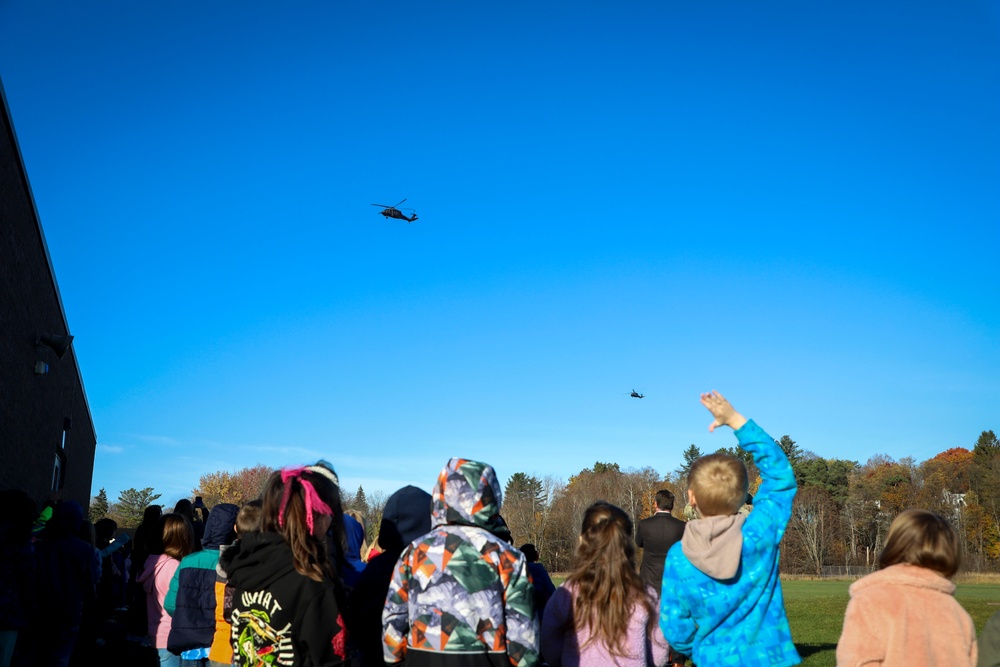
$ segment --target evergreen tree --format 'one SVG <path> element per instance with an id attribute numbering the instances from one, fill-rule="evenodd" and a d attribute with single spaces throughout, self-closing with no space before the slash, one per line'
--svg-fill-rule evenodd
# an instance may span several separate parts
<path id="1" fill-rule="evenodd" d="M 980 503 L 993 516 L 994 524 L 998 525 L 995 517 L 1000 516 L 1000 440 L 992 430 L 984 430 L 978 438 L 973 450 L 972 487 L 977 493 Z"/>
<path id="2" fill-rule="evenodd" d="M 91 522 L 95 522 L 104 517 L 108 516 L 110 507 L 105 488 L 101 488 L 98 494 L 92 498 L 89 508 L 88 517 Z"/>
<path id="3" fill-rule="evenodd" d="M 595 474 L 600 474 L 608 472 L 621 472 L 620 467 L 618 463 L 606 463 L 597 461 L 592 469 Z"/>
<path id="4" fill-rule="evenodd" d="M 797 466 L 803 455 L 801 448 L 787 435 L 783 435 L 777 443 L 784 452 L 792 465 L 793 469 L 797 469 Z"/>
<path id="5" fill-rule="evenodd" d="M 359 486 L 353 499 L 350 504 L 350 508 L 360 512 L 367 517 L 369 512 L 369 508 L 366 495 L 362 485 Z"/>
<path id="6" fill-rule="evenodd" d="M 504 504 L 511 503 L 515 501 L 526 502 L 533 507 L 539 507 L 543 505 L 545 501 L 544 491 L 542 482 L 535 477 L 526 474 L 522 472 L 517 472 L 509 479 L 504 492 Z"/>
<path id="7" fill-rule="evenodd" d="M 701 449 L 694 444 L 691 444 L 683 453 L 683 463 L 675 471 L 682 481 L 686 484 L 686 480 L 692 464 L 696 460 L 702 456 Z"/>
<path id="8" fill-rule="evenodd" d="M 978 438 L 973 450 L 976 460 L 981 464 L 989 464 L 1000 451 L 1000 440 L 992 430 L 984 430 Z"/>
<path id="9" fill-rule="evenodd" d="M 546 496 L 543 484 L 538 478 L 521 472 L 515 472 L 508 481 L 505 487 L 501 512 L 514 540 L 519 544 L 530 542 L 538 546 L 541 539 L 542 516 L 546 506 Z"/>
<path id="10" fill-rule="evenodd" d="M 753 455 L 738 444 L 736 446 L 719 448 L 715 453 L 720 454 L 725 454 L 740 459 L 746 464 L 748 468 L 753 465 Z"/>
<path id="11" fill-rule="evenodd" d="M 843 506 L 848 497 L 850 476 L 859 468 L 859 462 L 839 459 L 825 459 L 811 454 L 802 456 L 795 471 L 800 490 L 810 487 L 817 487 L 824 490 L 839 506 Z"/>
<path id="12" fill-rule="evenodd" d="M 147 487 L 141 490 L 130 488 L 121 492 L 117 502 L 111 507 L 111 512 L 121 528 L 135 528 L 141 523 L 145 509 L 161 496 L 161 494 L 153 494 L 153 487 Z"/>

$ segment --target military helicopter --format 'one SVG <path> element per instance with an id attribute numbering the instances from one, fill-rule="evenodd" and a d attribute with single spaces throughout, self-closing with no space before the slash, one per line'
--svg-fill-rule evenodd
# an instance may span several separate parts
<path id="1" fill-rule="evenodd" d="M 631 397 L 641 399 L 645 397 L 644 394 L 638 392 L 633 389 L 630 395 Z"/>
<path id="2" fill-rule="evenodd" d="M 410 216 L 405 215 L 401 210 L 396 208 L 407 200 L 405 199 L 395 205 L 391 206 L 376 204 L 371 205 L 383 208 L 379 213 L 388 219 L 392 218 L 404 220 L 410 223 L 419 219 L 413 209 L 405 209 L 411 211 L 412 215 Z"/>

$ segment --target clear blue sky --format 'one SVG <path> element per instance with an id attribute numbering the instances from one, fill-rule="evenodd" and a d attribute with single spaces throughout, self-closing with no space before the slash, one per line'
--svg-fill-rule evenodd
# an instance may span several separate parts
<path id="1" fill-rule="evenodd" d="M 98 436 L 93 491 L 152 486 L 168 504 L 188 495 L 204 473 L 250 466 L 333 461 L 346 489 L 390 492 L 409 482 L 428 489 L 447 458 L 458 455 L 492 462 L 504 480 L 516 471 L 566 478 L 598 460 L 669 472 L 692 442 L 709 451 L 734 442 L 730 434 L 710 433 L 698 393 L 715 387 L 776 437 L 786 434 L 820 456 L 865 460 L 874 453 L 924 460 L 951 446 L 971 446 L 982 430 L 1000 428 L 1000 2 L 992 1 L 529 2 L 17 2 L 0 0 L 0 72 L 66 309 Z M 405 197 L 421 218 L 413 224 L 383 219 L 371 203 L 392 204 Z"/>

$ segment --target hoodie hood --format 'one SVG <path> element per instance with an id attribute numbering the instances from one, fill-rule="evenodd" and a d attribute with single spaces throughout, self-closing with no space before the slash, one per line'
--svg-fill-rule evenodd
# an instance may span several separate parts
<path id="1" fill-rule="evenodd" d="M 455 457 L 451 459 L 439 475 L 432 494 L 431 526 L 450 525 L 465 525 L 477 527 L 493 532 L 502 529 L 503 523 L 499 513 L 502 498 L 500 487 L 493 467 L 488 464 Z"/>
<path id="2" fill-rule="evenodd" d="M 407 545 L 431 530 L 431 514 L 432 496 L 422 489 L 411 485 L 401 488 L 391 495 L 385 505 L 379 531 L 378 544 L 384 551 L 400 555 Z"/>
<path id="3" fill-rule="evenodd" d="M 681 542 L 682 551 L 694 567 L 715 580 L 727 580 L 733 578 L 737 573 L 741 564 L 743 543 L 742 526 L 745 520 L 745 515 L 727 515 L 687 521 Z"/>
<path id="4" fill-rule="evenodd" d="M 221 545 L 231 544 L 235 539 L 235 523 L 239 509 L 235 504 L 227 503 L 220 503 L 212 508 L 205 523 L 205 530 L 202 539 L 202 545 L 204 549 L 213 549 L 218 550 Z"/>
<path id="5" fill-rule="evenodd" d="M 227 550 L 227 562 L 224 568 L 232 582 L 239 588 L 246 590 L 262 590 L 271 586 L 276 580 L 295 571 L 292 553 L 281 536 L 275 533 L 250 533 L 240 538 L 238 549 Z"/>
<path id="6" fill-rule="evenodd" d="M 361 554 L 361 550 L 365 540 L 365 531 L 363 526 L 359 521 L 349 514 L 344 514 L 343 517 L 344 530 L 347 543 L 345 554 L 347 561 L 351 563 L 361 563 L 363 569 L 363 564 Z"/>
<path id="7" fill-rule="evenodd" d="M 365 530 L 362 524 L 350 515 L 344 513 L 343 518 L 344 529 L 347 543 L 344 552 L 344 564 L 343 575 L 345 584 L 350 587 L 357 585 L 361 572 L 365 569 L 366 565 L 361 556 L 361 549 L 365 540 Z"/>

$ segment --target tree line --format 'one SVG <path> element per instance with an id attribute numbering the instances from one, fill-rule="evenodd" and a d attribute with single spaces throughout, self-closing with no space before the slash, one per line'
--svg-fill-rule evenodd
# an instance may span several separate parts
<path id="1" fill-rule="evenodd" d="M 1000 442 L 993 431 L 983 431 L 971 449 L 954 447 L 918 464 L 911 456 L 899 460 L 876 454 L 864 462 L 819 456 L 803 449 L 787 434 L 778 441 L 791 463 L 798 485 L 792 516 L 782 544 L 782 568 L 785 573 L 823 574 L 833 568 L 872 568 L 883 546 L 890 522 L 903 508 L 915 507 L 935 511 L 953 522 L 963 540 L 965 571 L 997 571 L 1000 567 Z M 672 514 L 687 521 L 695 517 L 686 503 L 688 468 L 703 452 L 694 444 L 683 451 L 681 465 L 663 477 L 651 468 L 621 470 L 616 463 L 598 462 L 563 481 L 550 477 L 540 478 L 518 471 L 508 480 L 501 509 L 516 544 L 534 543 L 551 571 L 568 570 L 585 508 L 599 498 L 623 507 L 637 521 L 654 513 L 655 491 L 665 487 L 673 492 L 677 500 Z M 751 496 L 760 485 L 760 476 L 749 453 L 737 446 L 716 450 L 742 458 L 748 465 Z M 742 510 L 752 511 L 752 504 Z"/>
<path id="2" fill-rule="evenodd" d="M 911 456 L 897 460 L 884 455 L 874 455 L 864 462 L 822 457 L 803 449 L 787 434 L 778 441 L 790 461 L 799 486 L 791 517 L 782 545 L 782 570 L 789 573 L 822 574 L 832 568 L 872 568 L 884 543 L 889 524 L 900 510 L 914 506 L 936 512 L 952 521 L 963 540 L 965 571 L 1000 571 L 1000 441 L 992 430 L 983 431 L 971 448 L 950 448 L 919 464 Z M 654 513 L 654 493 L 663 487 L 672 491 L 677 499 L 673 515 L 688 520 L 695 517 L 686 505 L 686 476 L 692 462 L 705 453 L 693 444 L 683 451 L 679 467 L 663 476 L 651 467 L 622 470 L 617 463 L 597 462 L 564 480 L 551 475 L 540 477 L 516 471 L 506 483 L 501 511 L 516 545 L 534 543 L 550 571 L 569 570 L 584 510 L 595 500 L 605 500 L 621 507 L 637 521 Z M 262 464 L 235 471 L 204 474 L 192 495 L 201 496 L 208 507 L 227 501 L 239 505 L 259 496 L 272 469 Z M 103 488 L 91 504 L 91 519 L 110 515 L 123 527 L 134 527 L 141 521 L 143 509 L 160 497 L 150 488 L 124 490 L 116 503 L 109 503 Z M 343 493 L 344 508 L 356 510 L 365 517 L 369 541 L 376 539 L 386 496 L 379 491 L 368 495 L 360 485 L 355 493 Z M 749 453 L 737 446 L 715 450 L 739 457 L 747 463 L 751 496 L 760 485 L 760 476 Z"/>

